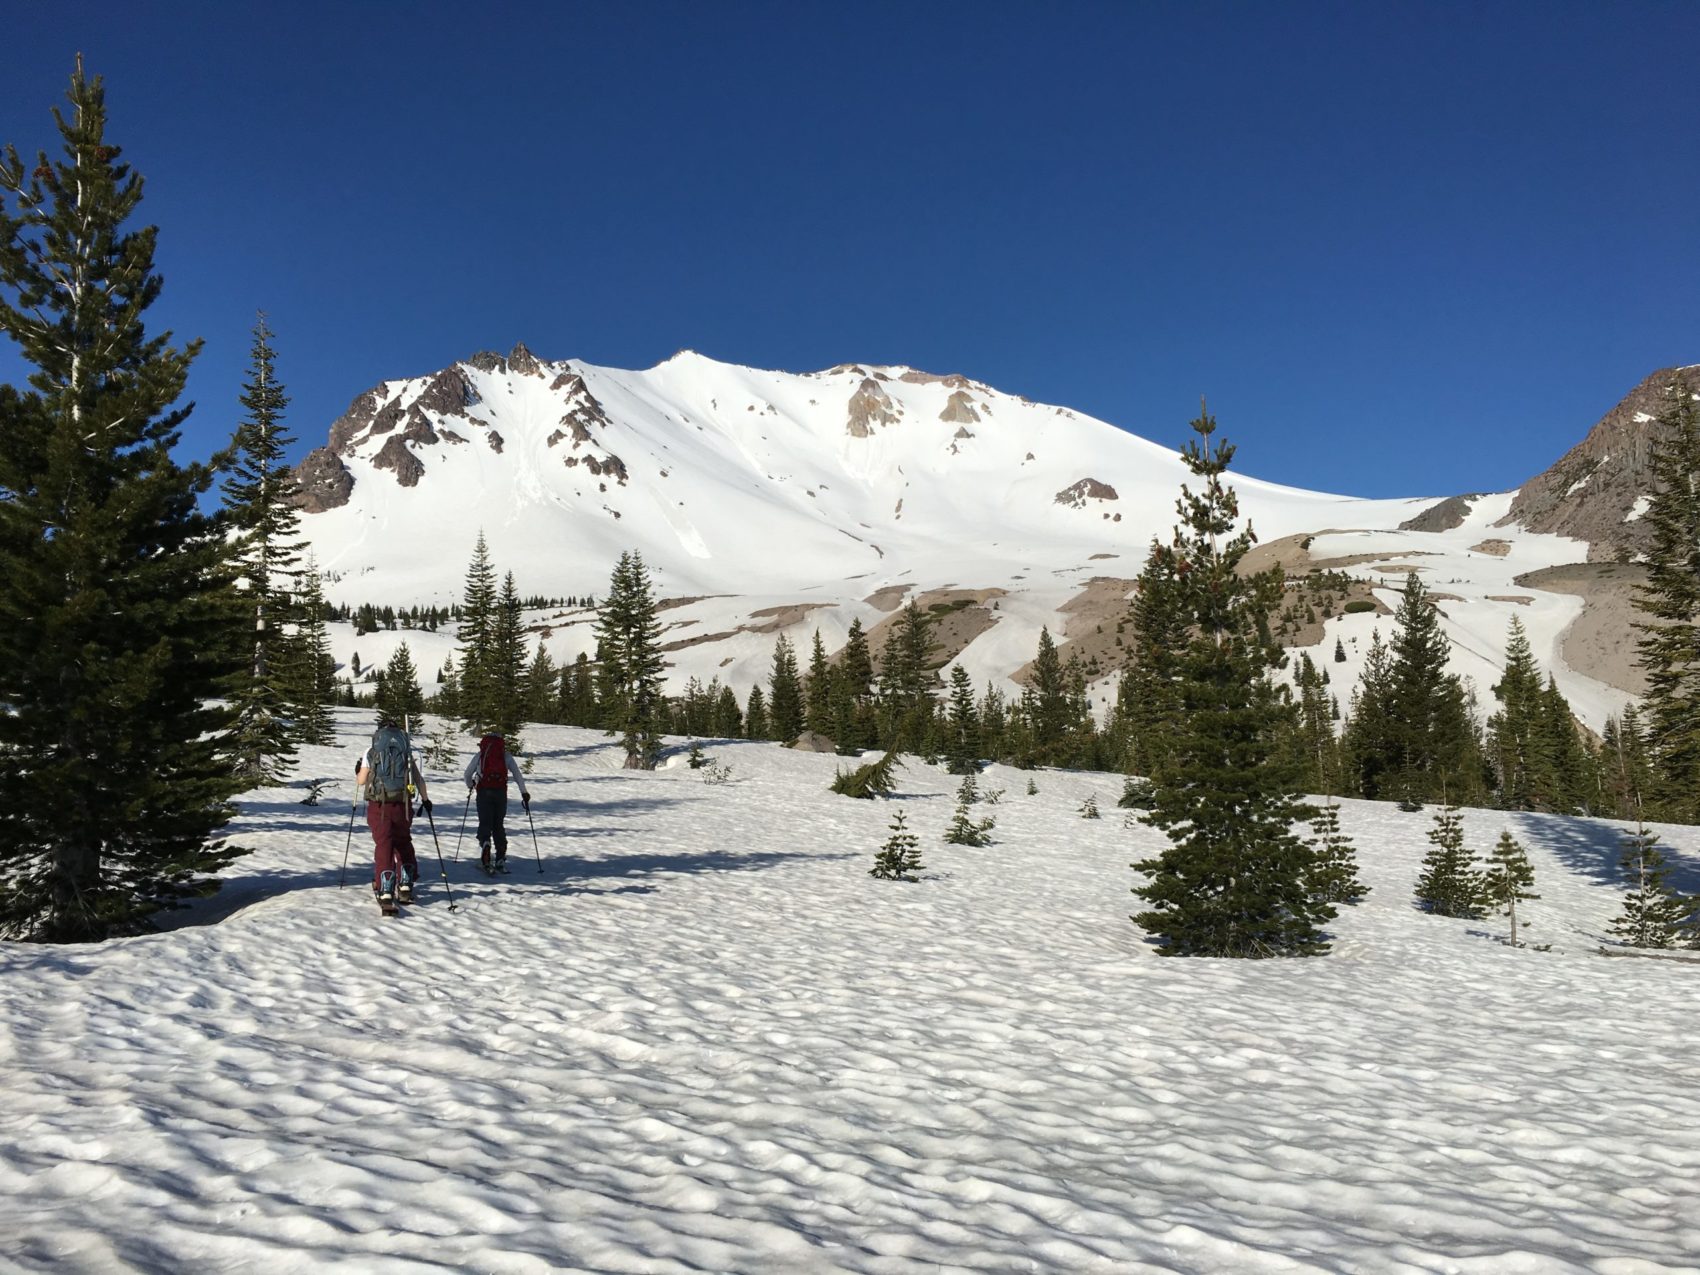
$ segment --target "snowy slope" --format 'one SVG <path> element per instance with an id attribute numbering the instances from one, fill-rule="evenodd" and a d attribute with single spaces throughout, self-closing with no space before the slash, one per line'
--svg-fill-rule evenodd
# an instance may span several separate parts
<path id="1" fill-rule="evenodd" d="M 641 551 L 668 610 L 672 690 L 716 675 L 742 693 L 769 673 L 775 628 L 761 613 L 806 603 L 780 626 L 804 652 L 817 626 L 831 651 L 857 618 L 869 629 L 898 604 L 879 590 L 1002 590 L 993 624 L 957 656 L 978 683 L 1004 682 L 1034 655 L 1040 627 L 1069 636 L 1067 605 L 1096 577 L 1136 577 L 1153 536 L 1168 537 L 1186 471 L 1176 448 L 1191 434 L 1178 422 L 1166 447 L 1061 407 L 1037 404 L 960 377 L 938 377 L 901 367 L 848 366 L 802 375 L 723 364 L 687 351 L 643 372 L 539 360 L 520 347 L 508 357 L 484 354 L 428 377 L 383 383 L 355 402 L 318 458 L 353 483 L 345 502 L 305 518 L 305 529 L 336 601 L 408 604 L 456 600 L 479 531 L 524 594 L 599 596 L 621 551 Z M 1440 533 L 1397 530 L 1432 500 L 1360 500 L 1266 483 L 1236 471 L 1232 482 L 1261 541 L 1315 532 L 1310 557 L 1379 556 L 1346 569 L 1379 579 L 1407 553 L 1435 589 L 1455 595 L 1447 627 L 1457 643 L 1456 670 L 1474 680 L 1483 703 L 1498 673 L 1510 613 L 1522 614 L 1537 656 L 1596 730 L 1627 696 L 1562 661 L 1559 639 L 1582 605 L 1572 596 L 1512 587 L 1516 574 L 1587 558 L 1586 543 L 1492 524 L 1509 510 L 1511 494 L 1477 499 L 1462 527 Z M 593 649 L 589 616 L 533 615 L 534 633 L 559 661 Z M 387 639 L 354 641 L 351 629 L 336 635 L 337 658 L 386 659 Z M 1326 659 L 1337 637 L 1368 639 L 1360 617 L 1333 620 L 1316 654 Z M 449 644 L 426 638 L 425 673 L 438 668 Z M 1504 557 L 1473 550 L 1486 537 L 1510 546 Z M 1515 592 L 1533 605 L 1493 600 Z"/>
<path id="2" fill-rule="evenodd" d="M 348 890 L 336 889 L 348 807 L 296 805 L 299 790 L 265 790 L 244 802 L 240 839 L 253 846 L 209 925 L 87 948 L 0 947 L 0 1223 L 9 1270 L 738 1271 L 1427 1272 L 1628 1275 L 1694 1270 L 1700 1241 L 1700 1077 L 1690 1046 L 1697 967 L 1594 955 L 1620 897 L 1609 823 L 1468 811 L 1469 842 L 1484 852 L 1508 820 L 1530 846 L 1540 900 L 1526 906 L 1542 954 L 1495 943 L 1502 926 L 1419 915 L 1409 898 L 1430 818 L 1371 803 L 1343 803 L 1373 894 L 1337 922 L 1335 954 L 1303 962 L 1162 961 L 1132 927 L 1129 864 L 1159 842 L 1116 818 L 1117 777 L 1084 773 L 990 774 L 1004 788 L 994 846 L 974 851 L 940 845 L 954 781 L 911 764 L 897 801 L 853 803 L 824 791 L 837 760 L 755 744 L 713 744 L 734 782 L 714 787 L 683 765 L 634 774 L 597 733 L 533 727 L 540 876 L 519 818 L 515 874 L 493 885 L 453 865 L 454 913 L 439 882 L 401 920 L 382 921 L 365 893 L 360 836 Z M 920 884 L 874 882 L 865 872 L 896 810 L 921 834 L 929 871 Z M 341 749 L 310 750 L 301 774 L 345 777 L 368 723 L 347 714 Z M 1700 886 L 1695 829 L 1662 829 L 1690 890 Z M 444 855 L 454 854 L 458 794 L 443 781 L 437 814 Z M 1095 791 L 1107 817 L 1087 823 L 1075 811 Z"/>

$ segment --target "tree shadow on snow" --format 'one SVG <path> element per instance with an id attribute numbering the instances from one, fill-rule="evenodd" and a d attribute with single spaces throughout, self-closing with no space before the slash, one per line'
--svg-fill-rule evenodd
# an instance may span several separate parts
<path id="1" fill-rule="evenodd" d="M 1583 818 L 1524 812 L 1507 814 L 1514 835 L 1523 842 L 1549 849 L 1570 871 L 1619 889 L 1628 889 L 1628 881 L 1619 864 L 1626 829 Z M 1662 837 L 1657 846 L 1663 853 L 1670 870 L 1670 885 L 1681 894 L 1700 893 L 1700 861 L 1683 848 L 1672 845 Z"/>

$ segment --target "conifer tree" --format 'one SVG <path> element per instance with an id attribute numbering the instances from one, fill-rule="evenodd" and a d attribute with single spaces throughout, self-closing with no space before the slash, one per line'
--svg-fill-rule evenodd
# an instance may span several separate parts
<path id="1" fill-rule="evenodd" d="M 965 669 L 959 663 L 952 666 L 947 739 L 945 751 L 949 772 L 955 774 L 970 774 L 978 771 L 981 754 L 981 739 L 972 683 Z"/>
<path id="2" fill-rule="evenodd" d="M 1657 844 L 1659 838 L 1637 819 L 1637 830 L 1622 837 L 1620 861 L 1630 887 L 1621 913 L 1609 926 L 1610 932 L 1622 943 L 1639 948 L 1666 949 L 1671 947 L 1686 933 L 1693 935 L 1693 923 L 1687 919 L 1700 904 L 1700 900 L 1682 896 L 1671 887 L 1669 866 Z"/>
<path id="3" fill-rule="evenodd" d="M 739 738 L 743 731 L 742 713 L 738 705 L 735 693 L 730 686 L 723 686 L 716 699 L 713 717 L 713 733 L 720 738 Z"/>
<path id="4" fill-rule="evenodd" d="M 526 648 L 522 608 L 513 574 L 505 573 L 501 591 L 497 598 L 487 652 L 481 662 L 490 715 L 489 724 L 503 735 L 509 750 L 523 752 L 521 733 L 526 722 L 524 677 L 526 669 Z"/>
<path id="5" fill-rule="evenodd" d="M 747 700 L 747 706 L 744 716 L 744 737 L 753 740 L 766 740 L 771 738 L 765 694 L 759 684 L 752 687 Z"/>
<path id="6" fill-rule="evenodd" d="M 1398 613 L 1391 655 L 1388 709 L 1390 730 L 1387 769 L 1392 773 L 1392 794 L 1419 800 L 1434 800 L 1449 785 L 1460 799 L 1479 790 L 1473 730 L 1461 681 L 1446 670 L 1451 647 L 1440 625 L 1440 614 L 1416 572 L 1408 573 Z"/>
<path id="7" fill-rule="evenodd" d="M 805 724 L 808 731 L 834 739 L 833 679 L 831 666 L 828 661 L 818 627 L 814 633 L 806 686 L 806 703 Z"/>
<path id="8" fill-rule="evenodd" d="M 1089 793 L 1080 809 L 1081 816 L 1086 819 L 1100 819 L 1101 815 L 1096 798 L 1095 793 Z"/>
<path id="9" fill-rule="evenodd" d="M 68 117 L 55 113 L 64 153 L 28 168 L 10 145 L 0 157 L 0 328 L 32 369 L 28 389 L 0 385 L 0 706 L 0 938 L 80 942 L 148 927 L 153 912 L 215 887 L 207 877 L 241 852 L 217 840 L 238 784 L 225 743 L 231 718 L 218 698 L 249 657 L 224 527 L 198 507 L 217 475 L 209 465 L 179 465 L 171 454 L 189 409 L 175 407 L 200 341 L 173 348 L 170 333 L 148 336 L 142 320 L 163 286 L 153 267 L 156 228 L 127 226 L 142 199 L 142 182 L 107 138 L 103 82 L 85 77 L 80 61 L 70 83 Z"/>
<path id="10" fill-rule="evenodd" d="M 788 638 L 781 633 L 776 640 L 769 685 L 768 712 L 770 731 L 775 740 L 788 744 L 796 740 L 804 727 L 804 706 L 794 650 Z"/>
<path id="11" fill-rule="evenodd" d="M 239 400 L 245 412 L 234 435 L 230 467 L 222 485 L 226 520 L 234 531 L 236 559 L 250 622 L 251 660 L 233 682 L 229 698 L 235 717 L 230 739 L 238 775 L 254 784 L 280 783 L 294 759 L 298 737 L 296 722 L 303 705 L 289 701 L 291 683 L 285 626 L 291 619 L 299 563 L 297 483 L 285 460 L 285 450 L 293 441 L 281 427 L 281 414 L 289 401 L 276 377 L 270 330 L 262 313 L 253 331 L 249 375 Z"/>
<path id="12" fill-rule="evenodd" d="M 1519 947 L 1518 932 L 1517 902 L 1538 899 L 1539 895 L 1528 891 L 1534 880 L 1533 871 L 1523 847 L 1508 830 L 1503 830 L 1482 878 L 1483 896 L 1487 903 L 1509 918 L 1511 947 Z"/>
<path id="13" fill-rule="evenodd" d="M 839 769 L 830 787 L 831 792 L 858 799 L 869 799 L 888 796 L 895 790 L 895 772 L 902 764 L 899 754 L 889 750 L 879 761 L 865 764 L 850 771 Z"/>
<path id="14" fill-rule="evenodd" d="M 533 722 L 550 723 L 558 719 L 558 687 L 559 673 L 544 643 L 539 641 L 536 652 L 525 674 L 523 685 L 523 701 L 526 720 Z"/>
<path id="15" fill-rule="evenodd" d="M 458 718 L 460 707 L 460 684 L 459 675 L 452 653 L 445 660 L 438 677 L 438 692 L 431 700 L 429 706 L 433 712 L 445 717 Z"/>
<path id="16" fill-rule="evenodd" d="M 885 642 L 880 680 L 880 691 L 883 713 L 883 736 L 898 746 L 919 749 L 924 747 L 935 705 L 934 692 L 938 681 L 930 662 L 934 645 L 929 617 L 911 600 L 900 614 Z"/>
<path id="17" fill-rule="evenodd" d="M 1150 775 L 1173 750 L 1180 712 L 1178 685 L 1174 668 L 1175 654 L 1188 639 L 1188 618 L 1183 612 L 1184 593 L 1172 585 L 1173 563 L 1155 539 L 1137 584 L 1129 615 L 1134 632 L 1134 657 L 1118 691 L 1118 711 L 1125 740 L 1123 766 L 1133 773 Z"/>
<path id="18" fill-rule="evenodd" d="M 1168 833 L 1171 843 L 1159 855 L 1134 865 L 1149 881 L 1133 891 L 1150 906 L 1134 922 L 1161 941 L 1162 954 L 1254 957 L 1305 954 L 1327 950 L 1319 928 L 1335 911 L 1311 887 L 1313 852 L 1291 829 L 1308 811 L 1299 799 L 1292 767 L 1278 755 L 1276 732 L 1285 711 L 1266 674 L 1281 658 L 1269 637 L 1268 619 L 1280 597 L 1280 569 L 1248 578 L 1237 570 L 1254 539 L 1249 527 L 1236 533 L 1238 499 L 1224 479 L 1235 448 L 1215 438 L 1216 421 L 1202 410 L 1182 459 L 1203 489 L 1183 488 L 1177 508 L 1182 520 L 1170 545 L 1156 545 L 1140 591 L 1178 637 L 1170 651 L 1152 651 L 1149 671 L 1173 697 L 1166 750 L 1158 754 L 1153 769 L 1154 805 L 1144 821 Z"/>
<path id="19" fill-rule="evenodd" d="M 377 687 L 376 706 L 381 716 L 392 716 L 398 721 L 415 722 L 424 712 L 424 700 L 408 645 L 404 642 L 398 646 L 379 677 Z"/>
<path id="20" fill-rule="evenodd" d="M 990 844 L 990 831 L 995 825 L 995 818 L 989 816 L 982 820 L 975 820 L 970 813 L 971 807 L 980 800 L 976 774 L 965 774 L 958 790 L 956 807 L 953 813 L 953 818 L 943 838 L 946 843 L 978 847 Z"/>
<path id="21" fill-rule="evenodd" d="M 1427 835 L 1434 847 L 1425 858 L 1415 891 L 1418 903 L 1425 910 L 1438 915 L 1472 919 L 1480 919 L 1483 899 L 1483 881 L 1473 856 L 1464 843 L 1461 812 L 1457 807 L 1448 805 L 1435 815 L 1435 826 Z"/>
<path id="22" fill-rule="evenodd" d="M 890 827 L 890 836 L 876 857 L 875 866 L 869 873 L 879 879 L 918 881 L 917 873 L 924 869 L 918 838 L 905 827 L 905 812 L 899 810 Z"/>
<path id="23" fill-rule="evenodd" d="M 1679 822 L 1700 823 L 1700 548 L 1700 413 L 1685 382 L 1677 375 L 1668 389 L 1651 458 L 1652 491 L 1643 517 L 1652 534 L 1646 557 L 1648 577 L 1637 593 L 1636 606 L 1645 618 L 1639 624 L 1638 660 L 1647 677 L 1643 718 L 1658 782 L 1655 797 L 1660 811 Z"/>
<path id="24" fill-rule="evenodd" d="M 309 558 L 299 577 L 301 583 L 294 607 L 296 632 L 284 648 L 284 700 L 294 708 L 296 739 L 303 744 L 320 746 L 333 744 L 335 737 L 329 706 L 336 702 L 336 663 L 332 654 L 326 621 L 327 609 L 316 563 Z"/>
<path id="25" fill-rule="evenodd" d="M 609 679 L 608 700 L 614 715 L 608 724 L 623 737 L 627 769 L 653 769 L 660 755 L 662 716 L 665 705 L 661 682 L 666 665 L 660 650 L 660 624 L 647 570 L 639 553 L 623 553 L 611 576 L 609 591 L 598 613 L 597 633 L 602 662 Z"/>
<path id="26" fill-rule="evenodd" d="M 1351 904 L 1359 902 L 1369 891 L 1359 878 L 1355 846 L 1339 826 L 1339 806 L 1330 798 L 1318 811 L 1310 824 L 1317 841 L 1312 885 L 1319 896 L 1328 902 Z"/>
<path id="27" fill-rule="evenodd" d="M 497 621 L 497 589 L 495 572 L 484 535 L 480 530 L 466 576 L 462 604 L 462 617 L 457 630 L 457 640 L 460 657 L 460 709 L 463 731 L 476 734 L 488 728 L 498 717 L 496 663 L 492 657 L 492 641 Z"/>
<path id="28" fill-rule="evenodd" d="M 1071 724 L 1067 685 L 1061 660 L 1046 627 L 1042 627 L 1031 672 L 1032 686 L 1036 699 L 1037 718 L 1033 724 L 1036 744 L 1043 759 L 1055 763 L 1062 759 L 1062 746 Z"/>
<path id="29" fill-rule="evenodd" d="M 1538 729 L 1541 706 L 1541 680 L 1526 634 L 1518 618 L 1512 617 L 1507 641 L 1505 670 L 1492 692 L 1502 707 L 1488 722 L 1490 754 L 1496 772 L 1501 806 L 1519 811 L 1551 807 L 1542 803 L 1542 782 L 1551 772 L 1551 760 L 1543 752 L 1547 736 Z"/>

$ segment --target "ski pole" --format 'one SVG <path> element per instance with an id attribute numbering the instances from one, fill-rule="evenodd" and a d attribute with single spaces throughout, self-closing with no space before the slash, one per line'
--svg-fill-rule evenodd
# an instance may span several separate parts
<path id="1" fill-rule="evenodd" d="M 464 832 L 474 790 L 469 789 L 465 804 L 463 808 L 463 816 L 457 838 L 454 856 L 454 860 L 458 865 L 458 858 L 464 836 Z"/>
<path id="2" fill-rule="evenodd" d="M 529 806 L 528 799 L 524 804 L 534 843 L 534 853 L 537 859 L 538 874 L 542 875 L 544 871 L 541 861 L 534 821 Z"/>
<path id="3" fill-rule="evenodd" d="M 433 840 L 439 862 L 440 872 L 449 904 L 449 912 L 455 912 L 458 908 L 453 898 L 445 863 L 441 854 L 440 844 L 438 840 L 431 808 L 427 804 L 425 811 L 432 832 Z"/>
<path id="4" fill-rule="evenodd" d="M 339 879 L 339 889 L 344 888 L 348 858 L 351 848 L 352 836 L 355 814 L 359 803 L 357 799 L 351 806 L 347 840 L 345 844 L 345 854 Z"/>
<path id="5" fill-rule="evenodd" d="M 354 772 L 356 780 L 356 795 L 351 807 L 347 841 L 345 845 L 345 854 L 341 874 L 339 878 L 339 890 L 344 887 L 346 876 L 346 868 L 351 846 L 355 814 L 361 799 L 360 774 L 363 758 L 355 763 Z"/>

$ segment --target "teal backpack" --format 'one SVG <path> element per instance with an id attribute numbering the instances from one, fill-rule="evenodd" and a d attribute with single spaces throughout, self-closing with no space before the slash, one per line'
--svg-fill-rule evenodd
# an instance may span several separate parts
<path id="1" fill-rule="evenodd" d="M 369 755 L 370 770 L 367 785 L 367 800 L 385 802 L 410 800 L 411 751 L 409 738 L 399 727 L 388 725 L 379 728 L 373 735 Z"/>

